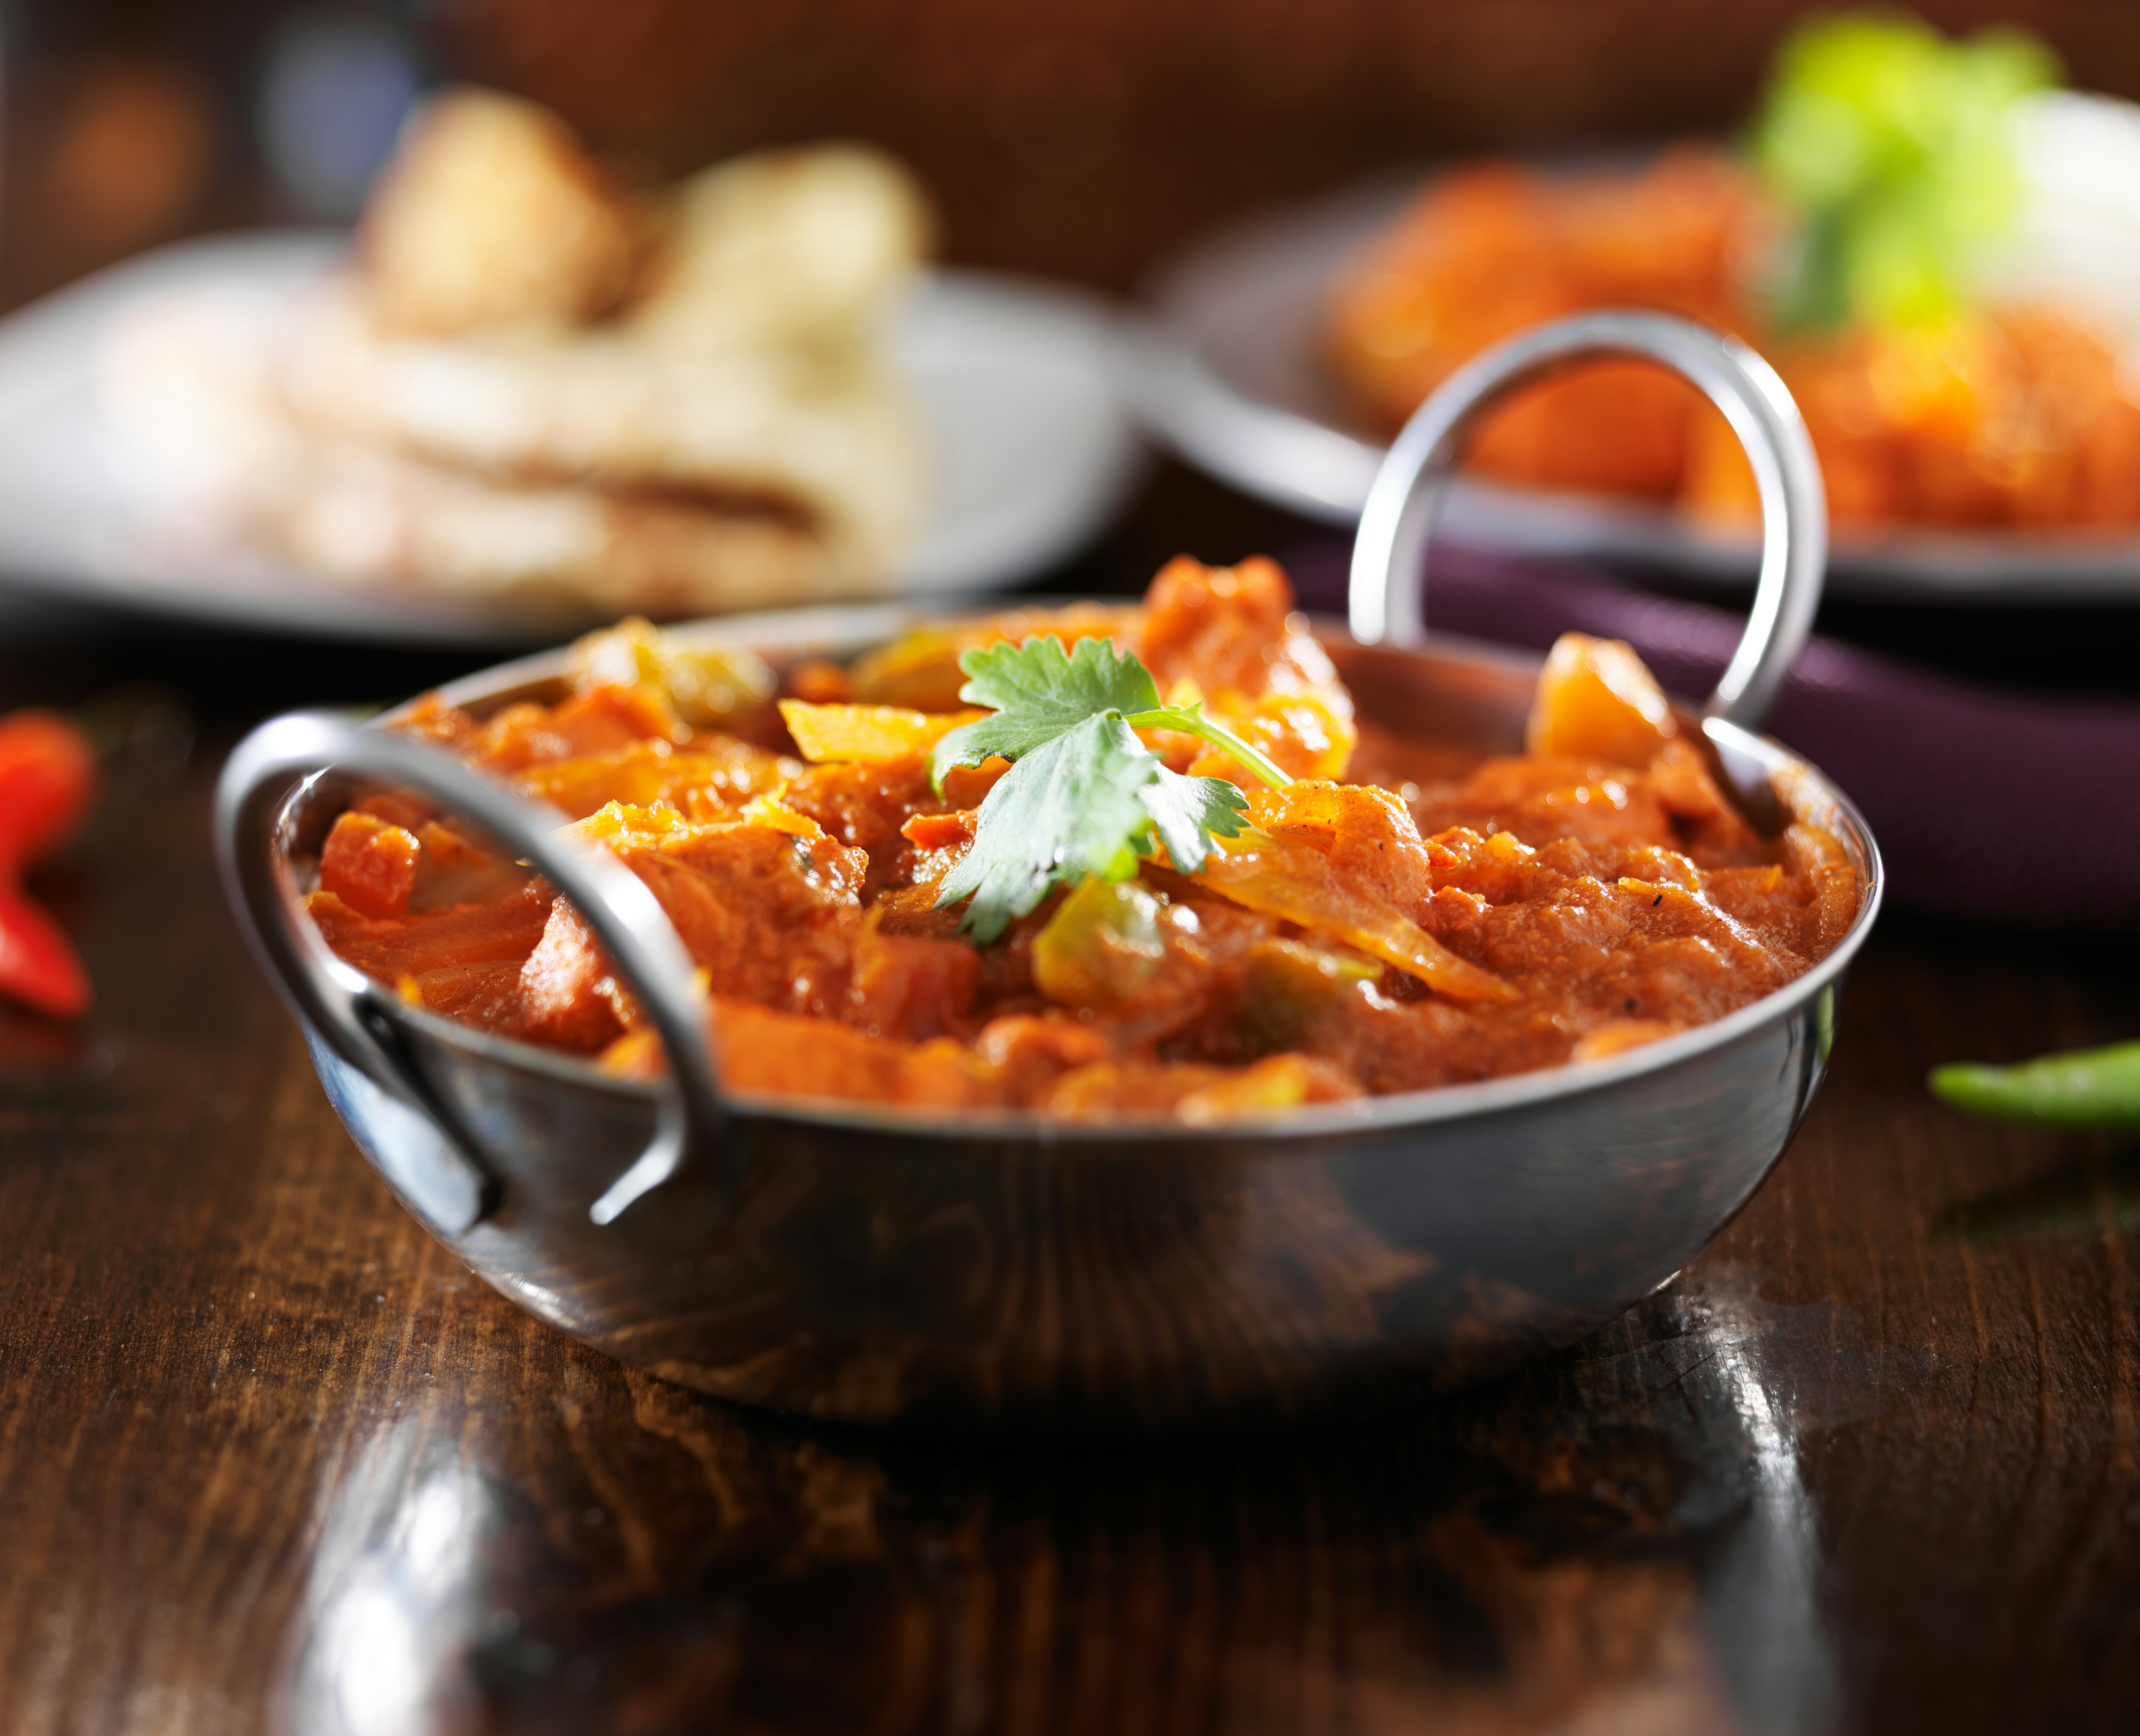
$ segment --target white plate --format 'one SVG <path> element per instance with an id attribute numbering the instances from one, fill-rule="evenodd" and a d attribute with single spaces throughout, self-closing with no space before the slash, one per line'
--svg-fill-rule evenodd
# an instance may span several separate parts
<path id="1" fill-rule="evenodd" d="M 485 644 L 555 636 L 556 617 L 528 620 L 507 602 L 434 596 L 410 587 L 351 586 L 244 548 L 194 545 L 168 533 L 178 488 L 107 415 L 95 383 L 97 359 L 111 323 L 145 296 L 226 287 L 275 295 L 298 286 L 336 256 L 343 238 L 332 233 L 284 232 L 188 242 L 142 256 L 85 280 L 0 322 L 0 583 L 243 625 L 335 636 Z M 900 592 L 929 596 L 1008 586 L 1047 570 L 1097 535 L 1122 501 L 1141 465 L 1141 445 L 1112 381 L 1106 305 L 1072 292 L 990 273 L 944 270 L 919 285 L 896 340 L 896 353 L 921 400 L 935 440 L 937 516 L 899 576 Z"/>
<path id="2" fill-rule="evenodd" d="M 1154 281 L 1148 316 L 1126 330 L 1119 364 L 1123 391 L 1149 427 L 1191 462 L 1259 498 L 1338 524 L 1354 522 L 1385 449 L 1349 421 L 1319 360 L 1324 306 L 1335 279 L 1351 257 L 1417 194 L 1423 177 L 1416 171 L 1230 229 L 1185 255 Z M 2140 601 L 2140 534 L 1840 531 L 1833 540 L 1828 588 L 1839 594 L 1942 603 L 2118 603 Z M 1637 561 L 1730 586 L 1750 584 L 1757 563 L 1755 538 L 1699 527 L 1665 508 L 1465 480 L 1451 488 L 1444 533 L 1477 547 Z"/>

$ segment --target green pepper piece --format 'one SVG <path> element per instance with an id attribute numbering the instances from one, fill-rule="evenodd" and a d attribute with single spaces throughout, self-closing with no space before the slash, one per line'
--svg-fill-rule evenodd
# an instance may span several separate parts
<path id="1" fill-rule="evenodd" d="M 716 727 L 739 711 L 771 698 L 778 684 L 773 672 L 755 653 L 739 645 L 687 648 L 643 617 L 633 616 L 581 639 L 572 650 L 570 669 L 582 682 L 642 688 L 664 699 L 680 721 L 694 727 Z"/>
<path id="2" fill-rule="evenodd" d="M 1936 1068 L 1928 1077 L 1931 1089 L 1946 1101 L 1971 1112 L 2062 1128 L 2140 1128 L 2140 1041 L 2048 1056 L 2008 1067 L 1961 1062 Z"/>
<path id="3" fill-rule="evenodd" d="M 1115 880 L 1092 875 L 1072 891 L 1033 940 L 1031 964 L 1036 986 L 1058 1004 L 1109 1010 L 1131 1000 L 1151 983 L 1166 960 L 1166 945 L 1162 929 L 1166 907 L 1159 898 L 1131 879 Z"/>
<path id="4" fill-rule="evenodd" d="M 960 667 L 960 647 L 956 639 L 939 630 L 925 627 L 910 630 L 886 645 L 864 655 L 853 664 L 851 674 L 854 699 L 861 703 L 891 704 L 919 710 L 940 712 L 957 709 L 960 687 L 966 678 Z"/>
<path id="5" fill-rule="evenodd" d="M 1361 983 L 1377 981 L 1384 972 L 1382 963 L 1350 951 L 1332 952 L 1283 938 L 1260 941 L 1250 952 L 1244 977 L 1241 1003 L 1245 1023 L 1262 1045 L 1274 1051 L 1293 1047 L 1306 1040 L 1321 1018 Z"/>

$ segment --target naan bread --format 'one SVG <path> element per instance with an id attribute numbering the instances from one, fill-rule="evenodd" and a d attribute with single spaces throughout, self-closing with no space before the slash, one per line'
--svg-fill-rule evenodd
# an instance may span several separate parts
<path id="1" fill-rule="evenodd" d="M 431 336 L 502 326 L 559 331 L 601 316 L 616 309 L 630 290 L 645 226 L 629 202 L 611 189 L 567 126 L 538 105 L 488 91 L 460 88 L 435 98 L 413 117 L 395 158 L 369 199 L 358 240 L 372 315 L 382 329 Z"/>
<path id="2" fill-rule="evenodd" d="M 107 399 L 130 426 L 147 431 L 245 532 L 314 570 L 346 580 L 548 597 L 601 611 L 675 615 L 872 594 L 887 587 L 927 517 L 930 469 L 921 419 L 884 352 L 901 294 L 916 276 L 930 225 L 919 190 L 890 158 L 853 145 L 762 153 L 703 172 L 661 199 L 631 200 L 606 181 L 561 120 L 530 104 L 462 90 L 438 97 L 416 118 L 372 199 L 346 268 L 272 311 L 184 302 L 135 310 L 110 343 Z"/>
<path id="3" fill-rule="evenodd" d="M 515 486 L 383 454 L 373 449 L 312 442 L 292 451 L 290 463 L 248 491 L 241 508 L 252 537 L 306 566 L 349 581 L 406 583 L 462 595 L 507 596 L 574 614 L 642 612 L 670 617 L 806 603 L 852 596 L 871 586 L 871 573 L 841 562 L 816 533 L 778 517 L 738 513 L 577 487 Z"/>
<path id="4" fill-rule="evenodd" d="M 930 215 L 909 174 L 883 153 L 852 145 L 755 153 L 692 175 L 676 189 L 664 243 L 628 322 L 634 337 L 698 353 L 772 345 L 855 351 L 873 344 L 886 311 L 910 284 L 930 241 Z"/>
<path id="5" fill-rule="evenodd" d="M 601 326 L 541 339 L 510 332 L 422 341 L 381 335 L 370 321 L 361 285 L 344 282 L 310 300 L 280 342 L 277 385 L 290 419 L 312 437 L 415 458 L 508 486 L 569 485 L 711 504 L 730 514 L 753 509 L 803 526 L 822 539 L 832 562 L 859 576 L 886 573 L 920 529 L 926 473 L 917 414 L 884 362 L 860 347 L 828 354 L 766 345 L 686 354 L 650 345 L 624 328 Z"/>

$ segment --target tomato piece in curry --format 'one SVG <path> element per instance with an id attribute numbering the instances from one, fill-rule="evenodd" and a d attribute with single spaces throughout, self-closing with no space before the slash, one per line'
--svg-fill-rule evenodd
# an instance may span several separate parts
<path id="1" fill-rule="evenodd" d="M 431 696 L 400 723 L 563 812 L 582 836 L 612 851 L 653 890 L 704 977 L 712 1034 L 726 1086 L 740 1092 L 1097 1116 L 1169 1115 L 1195 1124 L 1608 1057 L 1717 1018 L 1784 985 L 1833 949 L 1857 916 L 1862 888 L 1839 841 L 1804 821 L 1762 837 L 1720 790 L 1701 736 L 1685 729 L 1627 647 L 1568 635 L 1543 669 L 1524 754 L 1492 757 L 1366 723 L 1270 562 L 1214 570 L 1183 559 L 1163 570 L 1140 605 L 1024 611 L 919 630 L 852 664 L 709 673 L 696 659 L 635 623 L 582 643 L 567 694 L 478 718 Z M 1109 639 L 1143 661 L 1167 705 L 1195 703 L 1293 777 L 1272 789 L 1194 737 L 1150 730 L 1145 742 L 1174 770 L 1234 780 L 1247 801 L 1246 826 L 1187 874 L 1155 855 L 1128 877 L 1060 887 L 990 944 L 975 944 L 938 896 L 1004 763 L 930 778 L 930 748 L 960 721 L 961 652 L 1040 635 Z M 636 1076 L 659 1069 L 660 1049 L 587 928 L 543 880 L 411 800 L 386 793 L 357 802 L 328 831 L 307 910 L 333 949 L 415 1005 Z M 718 717 L 690 697 L 712 687 L 735 702 Z"/>

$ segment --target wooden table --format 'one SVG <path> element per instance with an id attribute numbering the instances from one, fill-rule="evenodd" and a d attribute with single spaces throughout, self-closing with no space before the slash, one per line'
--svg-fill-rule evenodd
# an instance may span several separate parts
<path id="1" fill-rule="evenodd" d="M 287 647 L 198 633 L 67 621 L 17 627 L 0 660 L 0 703 L 91 699 L 135 722 L 90 833 L 41 883 L 81 938 L 103 999 L 78 1032 L 0 1013 L 0 1730 L 19 1736 L 243 1736 L 252 1731 L 2110 1731 L 2140 1721 L 2140 1157 L 2104 1140 L 2018 1131 L 1948 1114 L 1922 1092 L 1927 1065 L 2140 1032 L 2135 947 L 1885 922 L 1851 982 L 1832 1079 L 1773 1180 L 1711 1250 L 1666 1289 L 1586 1344 L 1461 1399 L 1370 1429 L 1045 1451 L 812 1432 L 709 1402 L 582 1351 L 470 1278 L 390 1200 L 332 1118 L 290 1022 L 238 947 L 209 863 L 206 814 L 216 761 L 244 719 L 294 701 L 387 696 L 444 674 L 454 660 Z M 1290 527 L 1175 475 L 1078 576 L 1139 576 L 1178 542 L 1230 557 Z"/>

